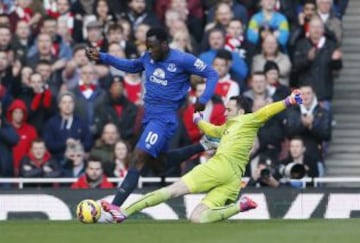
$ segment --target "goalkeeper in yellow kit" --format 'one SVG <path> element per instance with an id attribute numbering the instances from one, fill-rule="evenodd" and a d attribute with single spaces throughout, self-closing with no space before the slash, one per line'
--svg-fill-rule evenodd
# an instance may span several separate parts
<path id="1" fill-rule="evenodd" d="M 124 209 L 117 209 L 109 210 L 117 222 L 121 222 L 131 215 L 147 207 L 154 206 L 172 198 L 191 193 L 198 193 L 207 192 L 207 194 L 200 204 L 195 208 L 190 217 L 190 221 L 198 223 L 206 223 L 218 221 L 226 219 L 240 212 L 256 208 L 257 204 L 249 198 L 245 196 L 236 201 L 239 196 L 241 178 L 245 171 L 246 166 L 249 160 L 249 154 L 257 134 L 258 130 L 268 119 L 282 111 L 289 106 L 303 103 L 302 102 L 301 94 L 299 90 L 294 90 L 290 96 L 281 101 L 270 104 L 253 113 L 248 113 L 250 108 L 246 100 L 239 96 L 230 98 L 229 102 L 226 105 L 226 116 L 227 120 L 225 124 L 221 126 L 216 126 L 202 120 L 200 113 L 194 113 L 194 121 L 203 132 L 209 136 L 221 139 L 215 155 L 206 163 L 197 166 L 178 181 L 171 185 L 145 195 L 145 196 Z"/>

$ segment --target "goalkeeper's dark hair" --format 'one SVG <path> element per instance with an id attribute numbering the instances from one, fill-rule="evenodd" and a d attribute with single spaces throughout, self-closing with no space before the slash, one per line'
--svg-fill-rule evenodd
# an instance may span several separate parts
<path id="1" fill-rule="evenodd" d="M 251 105 L 248 99 L 247 98 L 240 95 L 238 96 L 234 96 L 230 97 L 230 100 L 235 100 L 237 105 L 238 109 L 243 109 L 245 113 L 246 115 L 246 113 L 250 113 L 251 111 Z"/>
<path id="2" fill-rule="evenodd" d="M 153 36 L 157 37 L 155 38 L 161 42 L 168 42 L 168 35 L 165 29 L 158 27 L 153 27 L 147 31 L 146 36 L 148 38 Z"/>

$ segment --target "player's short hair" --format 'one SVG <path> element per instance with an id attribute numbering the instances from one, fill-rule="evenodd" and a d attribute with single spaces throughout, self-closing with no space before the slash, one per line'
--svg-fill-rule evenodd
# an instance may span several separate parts
<path id="1" fill-rule="evenodd" d="M 155 38 L 161 42 L 168 42 L 168 35 L 165 29 L 164 29 L 160 27 L 152 27 L 147 31 L 146 36 L 148 38 L 153 36 L 157 37 Z"/>
<path id="2" fill-rule="evenodd" d="M 251 111 L 251 105 L 248 99 L 247 98 L 240 95 L 238 96 L 234 96 L 230 97 L 230 100 L 235 100 L 237 105 L 238 109 L 243 109 L 245 113 L 246 115 L 246 113 L 250 113 Z"/>

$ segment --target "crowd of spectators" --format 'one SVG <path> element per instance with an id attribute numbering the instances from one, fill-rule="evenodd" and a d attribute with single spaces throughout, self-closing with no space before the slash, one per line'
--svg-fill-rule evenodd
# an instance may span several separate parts
<path id="1" fill-rule="evenodd" d="M 131 160 L 131 153 L 142 128 L 141 121 L 143 113 L 143 75 L 126 73 L 103 64 L 89 61 L 85 53 L 86 47 L 93 47 L 121 58 L 139 58 L 146 50 L 146 32 L 150 27 L 159 26 L 168 30 L 170 46 L 198 56 L 208 65 L 212 65 L 219 75 L 219 81 L 214 95 L 204 111 L 205 120 L 217 125 L 225 123 L 225 105 L 231 96 L 243 95 L 251 102 L 253 112 L 269 103 L 280 100 L 287 96 L 292 88 L 300 88 L 304 95 L 304 104 L 279 114 L 266 123 L 260 130 L 252 151 L 248 171 L 254 185 L 279 186 L 277 176 L 263 176 L 261 172 L 264 168 L 275 168 L 296 161 L 304 165 L 308 176 L 323 176 L 327 143 L 331 138 L 333 82 L 342 66 L 341 46 L 343 35 L 341 19 L 345 12 L 348 1 L 340 0 L 219 0 L 47 0 L 41 1 L 17 0 L 0 2 L 0 177 L 23 177 L 32 178 L 75 177 L 80 178 L 71 188 L 108 188 L 115 186 L 107 181 L 107 177 L 123 177 Z M 193 75 L 191 79 L 192 86 L 187 100 L 179 112 L 180 126 L 169 147 L 176 148 L 198 142 L 203 135 L 192 122 L 193 102 L 204 90 L 207 81 Z M 204 162 L 211 152 L 192 159 L 192 165 Z M 178 176 L 189 169 L 185 161 L 179 169 Z"/>

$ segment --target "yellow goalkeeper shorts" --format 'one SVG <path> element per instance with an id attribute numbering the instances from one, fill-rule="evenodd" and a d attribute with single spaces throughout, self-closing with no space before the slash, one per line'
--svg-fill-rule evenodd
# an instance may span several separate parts
<path id="1" fill-rule="evenodd" d="M 234 165 L 224 159 L 220 159 L 216 157 L 213 157 L 206 163 L 197 166 L 192 170 L 186 174 L 182 177 L 182 181 L 187 185 L 191 193 L 199 193 L 208 192 L 202 202 L 210 208 L 221 207 L 227 205 L 236 201 L 240 192 L 241 186 L 241 171 Z"/>

